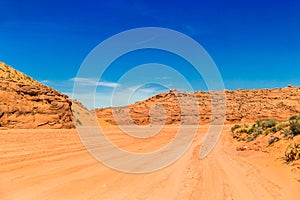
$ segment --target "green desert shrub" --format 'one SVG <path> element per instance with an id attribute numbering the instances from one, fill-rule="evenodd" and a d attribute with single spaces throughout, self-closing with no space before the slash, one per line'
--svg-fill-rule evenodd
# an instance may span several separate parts
<path id="1" fill-rule="evenodd" d="M 275 126 L 276 126 L 277 122 L 276 121 L 271 119 L 272 120 L 269 120 L 263 121 L 262 126 L 264 129 L 271 128 Z"/>
<path id="2" fill-rule="evenodd" d="M 270 134 L 271 130 L 270 132 L 270 129 L 267 129 L 264 131 L 264 135 L 266 135 Z"/>
<path id="3" fill-rule="evenodd" d="M 270 145 L 280 140 L 278 137 L 274 137 L 272 138 L 268 141 L 268 144 Z"/>
<path id="4" fill-rule="evenodd" d="M 289 126 L 289 124 L 285 122 L 280 122 L 282 123 L 278 123 L 276 127 L 278 131 L 282 130 L 287 127 Z"/>
<path id="5" fill-rule="evenodd" d="M 82 124 L 82 122 L 78 119 L 76 119 L 76 123 L 81 126 Z"/>
<path id="6" fill-rule="evenodd" d="M 263 120 L 260 119 L 256 121 L 256 123 L 257 127 L 261 127 L 262 125 Z"/>
<path id="7" fill-rule="evenodd" d="M 261 128 L 257 126 L 259 125 L 255 124 L 253 124 L 249 130 L 248 129 L 248 133 L 250 133 L 250 134 L 255 132 L 259 129 Z"/>
<path id="8" fill-rule="evenodd" d="M 291 132 L 294 136 L 300 134 L 300 124 L 296 122 L 291 122 L 290 125 L 290 130 Z"/>
<path id="9" fill-rule="evenodd" d="M 277 128 L 275 127 L 273 127 L 269 130 L 273 133 L 276 133 L 277 132 Z"/>
<path id="10" fill-rule="evenodd" d="M 253 132 L 253 133 L 248 136 L 247 141 L 247 142 L 251 142 L 252 141 L 264 132 L 263 131 L 261 128 L 258 128 L 258 129 Z M 249 130 L 248 133 L 249 135 Z"/>
<path id="11" fill-rule="evenodd" d="M 257 136 L 256 134 L 254 134 L 250 135 L 247 139 L 247 142 L 250 142 L 254 140 Z"/>
<path id="12" fill-rule="evenodd" d="M 249 135 L 250 134 L 254 133 L 257 129 L 256 127 L 251 127 L 248 131 Z"/>
<path id="13" fill-rule="evenodd" d="M 258 134 L 262 134 L 263 133 L 263 129 L 259 128 L 256 130 L 257 135 Z"/>
<path id="14" fill-rule="evenodd" d="M 300 159 L 300 144 L 290 144 L 287 148 L 285 152 L 285 158 L 286 162 L 289 162 Z"/>
<path id="15" fill-rule="evenodd" d="M 291 116 L 289 120 L 291 121 L 296 120 L 297 116 Z"/>
<path id="16" fill-rule="evenodd" d="M 291 118 L 288 120 L 292 121 L 296 121 L 300 120 L 300 115 L 296 116 L 289 117 Z"/>
<path id="17" fill-rule="evenodd" d="M 285 129 L 283 133 L 284 138 L 285 137 L 289 137 L 288 136 L 292 135 L 292 131 L 289 129 Z"/>
<path id="18" fill-rule="evenodd" d="M 244 128 L 238 131 L 241 133 L 247 133 L 248 135 L 248 130 Z"/>
<path id="19" fill-rule="evenodd" d="M 237 124 L 235 125 L 231 128 L 231 131 L 233 132 L 237 129 L 241 127 L 241 126 Z"/>
<path id="20" fill-rule="evenodd" d="M 252 135 L 247 138 L 247 142 L 249 142 L 253 141 L 256 137 L 255 137 Z"/>

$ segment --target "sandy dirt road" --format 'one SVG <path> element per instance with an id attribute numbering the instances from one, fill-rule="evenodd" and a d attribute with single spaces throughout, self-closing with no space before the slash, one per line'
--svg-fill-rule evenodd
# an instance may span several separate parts
<path id="1" fill-rule="evenodd" d="M 199 152 L 207 127 L 201 126 L 191 146 L 185 154 L 173 164 L 161 170 L 152 173 L 140 174 L 124 173 L 108 168 L 94 159 L 88 152 L 80 141 L 76 130 L 2 130 L 0 136 L 0 199 L 108 199 L 201 199 L 205 200 L 228 199 L 235 199 L 239 200 L 248 199 L 281 199 L 296 200 L 300 199 L 300 177 L 296 174 L 291 172 L 288 167 L 271 157 L 266 153 L 252 151 L 246 152 L 235 152 L 235 145 L 228 135 L 229 126 L 225 127 L 222 136 L 213 152 L 203 160 L 198 159 Z M 151 139 L 145 139 L 135 140 L 123 134 L 115 127 L 107 127 L 106 131 L 114 144 L 128 150 L 142 153 L 158 148 L 170 142 L 176 131 L 176 126 L 169 126 L 156 136 Z"/>

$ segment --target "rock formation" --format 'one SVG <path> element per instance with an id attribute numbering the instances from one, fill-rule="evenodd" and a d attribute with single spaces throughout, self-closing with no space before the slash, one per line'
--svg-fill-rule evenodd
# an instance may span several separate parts
<path id="1" fill-rule="evenodd" d="M 11 128 L 74 128 L 75 124 L 80 125 L 93 125 L 97 124 L 94 117 L 94 112 L 89 111 L 79 102 L 73 101 L 63 94 L 36 81 L 22 73 L 0 62 L 0 127 Z M 212 103 L 217 107 L 216 111 L 218 116 L 222 115 L 222 98 L 219 98 L 217 92 L 180 92 L 172 89 L 170 92 L 156 95 L 144 101 L 140 101 L 124 107 L 108 108 L 96 109 L 95 112 L 100 123 L 108 125 L 113 124 L 121 124 L 125 125 L 136 124 L 140 125 L 159 124 L 193 124 L 198 123 L 202 124 L 213 123 L 220 123 L 217 118 L 212 118 Z M 270 89 L 225 91 L 226 96 L 225 121 L 226 124 L 252 122 L 258 119 L 273 119 L 281 121 L 285 120 L 294 115 L 299 115 L 300 111 L 300 87 L 293 87 L 289 86 L 281 89 Z M 114 115 L 120 119 L 116 122 Z M 130 117 L 126 117 L 128 112 Z"/>
<path id="2" fill-rule="evenodd" d="M 74 128 L 74 118 L 71 110 L 72 102 L 67 95 L 62 94 L 55 90 L 36 81 L 30 77 L 0 62 L 0 127 L 11 128 Z"/>
<path id="3" fill-rule="evenodd" d="M 169 91 L 171 92 L 156 95 L 144 101 L 137 102 L 126 107 L 110 108 L 97 109 L 95 110 L 99 120 L 111 124 L 117 124 L 112 113 L 117 114 L 119 118 L 118 124 L 127 124 L 134 123 L 140 125 L 148 125 L 151 121 L 150 112 L 153 108 L 157 107 L 164 108 L 157 111 L 158 112 L 164 112 L 167 114 L 155 118 L 155 120 L 165 120 L 167 124 L 176 124 L 180 123 L 185 124 L 194 124 L 188 119 L 199 118 L 201 124 L 206 124 L 212 121 L 212 117 L 211 113 L 212 109 L 211 93 L 201 91 L 192 93 L 188 92 Z M 286 120 L 291 116 L 300 114 L 300 87 L 290 87 L 278 89 L 267 89 L 247 90 L 225 91 L 226 97 L 226 114 L 225 123 L 227 124 L 253 122 L 258 119 L 273 119 L 281 121 Z M 196 96 L 199 104 L 199 110 L 193 110 L 194 106 L 192 106 L 190 101 L 180 105 L 178 102 L 178 98 L 186 96 L 188 100 L 188 96 Z M 128 110 L 132 119 L 132 122 L 125 117 Z M 182 121 L 182 110 L 185 110 L 185 121 Z"/>

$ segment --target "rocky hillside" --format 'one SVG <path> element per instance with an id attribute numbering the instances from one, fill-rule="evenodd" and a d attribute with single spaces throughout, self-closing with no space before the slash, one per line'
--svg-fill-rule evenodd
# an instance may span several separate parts
<path id="1" fill-rule="evenodd" d="M 80 102 L 76 100 L 73 100 L 72 103 L 72 108 L 73 114 L 76 120 L 76 126 L 97 126 L 98 124 L 97 119 L 94 112 L 89 110 Z"/>
<path id="2" fill-rule="evenodd" d="M 125 107 L 97 109 L 95 110 L 100 122 L 112 124 L 116 124 L 112 114 L 113 110 L 115 114 L 119 115 L 121 120 L 117 123 L 124 124 L 128 124 L 133 123 L 125 119 L 126 108 L 128 109 L 133 122 L 140 125 L 146 125 L 150 123 L 150 115 L 153 110 L 158 114 L 155 119 L 157 121 L 163 121 L 165 115 L 158 115 L 163 112 L 161 108 L 164 108 L 166 114 L 166 124 L 174 124 L 178 123 L 187 124 L 193 124 L 192 120 L 188 120 L 196 117 L 200 120 L 200 124 L 207 124 L 212 120 L 211 111 L 211 94 L 207 92 L 203 92 L 187 93 L 175 91 L 170 91 L 169 93 L 159 94 L 148 99 Z M 230 91 L 225 90 L 226 96 L 226 118 L 225 123 L 229 124 L 236 123 L 241 123 L 252 122 L 258 119 L 273 119 L 281 121 L 288 119 L 291 116 L 300 114 L 300 87 L 288 87 L 279 89 L 242 90 Z M 190 95 L 196 95 L 199 102 L 199 111 L 195 112 L 189 102 L 185 103 L 180 107 L 185 109 L 185 121 L 181 121 L 181 110 L 177 99 L 183 97 L 187 97 Z"/>
<path id="3" fill-rule="evenodd" d="M 67 95 L 62 94 L 55 90 L 40 83 L 20 72 L 0 62 L 0 127 L 11 128 L 74 128 L 74 118 L 71 110 L 72 102 Z"/>

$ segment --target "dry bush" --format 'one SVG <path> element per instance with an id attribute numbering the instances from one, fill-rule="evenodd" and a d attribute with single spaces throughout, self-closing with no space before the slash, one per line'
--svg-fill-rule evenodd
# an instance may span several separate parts
<path id="1" fill-rule="evenodd" d="M 293 143 L 295 144 L 290 144 L 287 148 L 285 152 L 285 160 L 288 162 L 294 161 L 300 159 L 300 142 L 299 144 Z"/>

